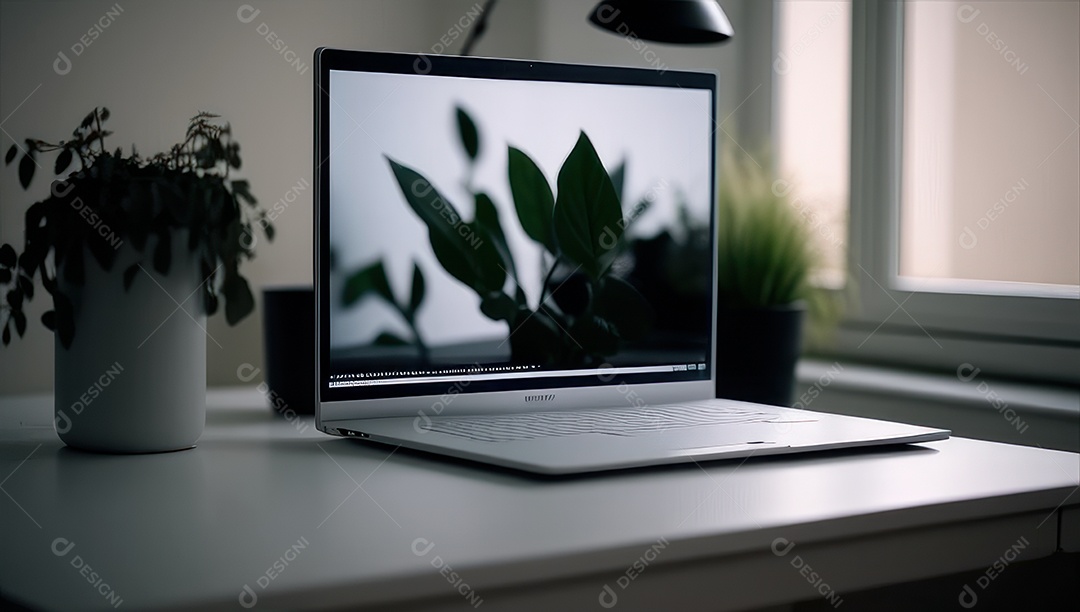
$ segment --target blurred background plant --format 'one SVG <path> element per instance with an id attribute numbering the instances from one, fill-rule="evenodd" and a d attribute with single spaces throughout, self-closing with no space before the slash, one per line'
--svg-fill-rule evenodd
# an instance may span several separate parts
<path id="1" fill-rule="evenodd" d="M 717 305 L 731 309 L 769 308 L 804 303 L 807 309 L 814 341 L 824 341 L 842 313 L 842 302 L 834 293 L 814 283 L 814 274 L 822 262 L 808 219 L 794 204 L 780 181 L 766 169 L 772 167 L 768 154 L 757 155 L 756 159 L 731 147 L 724 150 L 718 182 L 717 273 Z"/>
<path id="2" fill-rule="evenodd" d="M 37 170 L 39 153 L 57 153 L 52 169 L 59 178 L 77 163 L 73 171 L 52 183 L 49 197 L 31 205 L 26 213 L 24 247 L 20 253 L 10 244 L 0 245 L 0 287 L 6 287 L 1 341 L 7 346 L 12 339 L 12 327 L 21 338 L 26 328 L 25 302 L 33 298 L 36 277 L 53 299 L 53 309 L 41 316 L 44 326 L 56 332 L 64 348 L 69 347 L 74 336 L 74 304 L 63 286 L 83 286 L 86 266 L 95 263 L 104 270 L 111 271 L 121 245 L 129 244 L 142 255 L 151 245 L 148 266 L 166 276 L 171 266 L 173 239 L 186 239 L 188 252 L 197 253 L 203 281 L 199 289 L 206 314 L 213 315 L 223 300 L 227 323 L 233 326 L 253 311 L 255 303 L 248 282 L 238 271 L 242 260 L 254 258 L 256 224 L 270 241 L 275 233 L 265 210 L 258 206 L 247 181 L 231 178 L 231 172 L 240 168 L 239 144 L 232 140 L 230 125 L 217 121 L 218 116 L 202 111 L 191 119 L 183 141 L 149 158 L 142 158 L 134 148 L 126 158 L 120 148 L 111 153 L 106 147 L 108 108 L 94 108 L 67 139 L 55 143 L 27 138 L 23 148 L 13 144 L 4 156 L 9 165 L 23 152 L 17 168 L 21 187 L 28 188 Z M 122 271 L 125 290 L 132 285 L 143 262 L 139 260 Z"/>
<path id="3" fill-rule="evenodd" d="M 766 169 L 773 167 L 767 155 L 752 156 L 728 148 L 723 153 L 717 198 L 717 321 L 716 397 L 779 405 L 791 405 L 796 365 L 804 347 L 804 334 L 811 344 L 826 343 L 841 313 L 841 303 L 835 294 L 813 282 L 813 275 L 821 260 L 807 216 L 793 204 L 784 185 Z"/>

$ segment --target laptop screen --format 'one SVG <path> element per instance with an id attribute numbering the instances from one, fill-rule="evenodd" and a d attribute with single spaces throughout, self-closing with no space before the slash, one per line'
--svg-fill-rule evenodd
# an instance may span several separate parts
<path id="1" fill-rule="evenodd" d="M 319 221 L 320 394 L 323 400 L 370 399 L 446 393 L 449 386 L 460 393 L 710 380 L 713 328 L 714 76 L 705 74 L 516 61 L 350 52 L 324 69 L 318 149 Z"/>

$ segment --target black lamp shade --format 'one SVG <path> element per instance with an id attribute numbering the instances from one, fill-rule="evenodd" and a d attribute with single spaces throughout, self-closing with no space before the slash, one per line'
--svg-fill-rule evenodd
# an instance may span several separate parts
<path id="1" fill-rule="evenodd" d="M 655 42 L 682 44 L 702 44 L 723 42 L 733 36 L 733 29 L 717 0 L 603 0 L 590 13 L 589 20 L 596 26 L 624 36 L 631 36 Z"/>

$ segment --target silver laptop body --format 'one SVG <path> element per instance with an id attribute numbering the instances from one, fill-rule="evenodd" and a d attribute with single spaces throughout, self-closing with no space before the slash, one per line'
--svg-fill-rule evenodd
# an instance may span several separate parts
<path id="1" fill-rule="evenodd" d="M 663 464 L 945 439 L 949 431 L 715 398 L 715 286 L 716 78 L 712 74 L 521 61 L 318 49 L 315 59 L 315 277 L 318 349 L 316 423 L 322 432 L 545 474 L 565 474 Z"/>

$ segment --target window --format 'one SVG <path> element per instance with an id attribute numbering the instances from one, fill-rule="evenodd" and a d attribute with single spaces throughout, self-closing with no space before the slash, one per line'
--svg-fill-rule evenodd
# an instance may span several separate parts
<path id="1" fill-rule="evenodd" d="M 1078 63 L 1080 2 L 807 2 L 795 0 L 777 3 L 775 48 L 777 153 L 782 173 L 795 176 L 794 188 L 823 194 L 830 172 L 815 172 L 815 163 L 834 158 L 835 135 L 792 141 L 801 129 L 789 123 L 836 123 L 830 113 L 848 116 L 851 130 L 829 129 L 850 139 L 848 190 L 822 198 L 848 201 L 846 292 L 855 299 L 836 336 L 836 352 L 848 358 L 954 372 L 966 364 L 992 375 L 1076 384 L 1080 379 L 1080 153 L 1080 67 Z M 818 30 L 819 34 L 801 54 L 821 54 L 806 75 L 785 74 L 783 62 L 799 37 Z M 798 109 L 825 104 L 834 80 L 846 72 L 850 79 L 850 106 L 808 116 Z M 846 49 L 813 25 L 830 13 L 850 15 L 850 40 Z"/>
<path id="2" fill-rule="evenodd" d="M 822 260 L 818 283 L 835 288 L 843 287 L 846 272 L 848 200 L 849 196 L 851 5 L 845 2 L 790 1 L 778 4 L 774 69 L 776 159 L 779 175 L 789 190 L 793 205 L 802 213 L 809 224 Z"/>
<path id="3" fill-rule="evenodd" d="M 899 237 L 899 272 L 902 286 L 956 292 L 1075 295 L 1080 277 L 1080 214 L 1077 170 L 1080 166 L 1076 136 L 1080 67 L 1077 60 L 1080 4 L 1073 2 L 975 2 L 910 2 L 904 13 L 903 150 Z"/>

